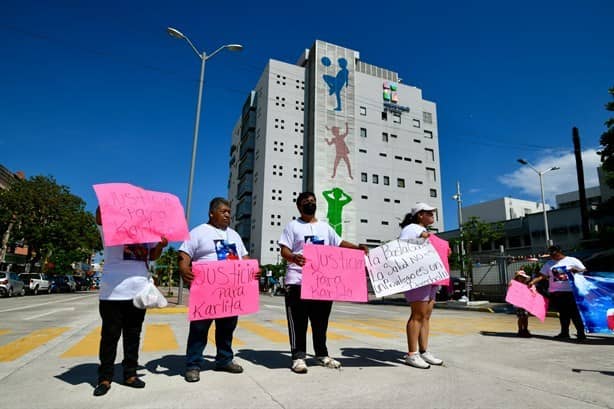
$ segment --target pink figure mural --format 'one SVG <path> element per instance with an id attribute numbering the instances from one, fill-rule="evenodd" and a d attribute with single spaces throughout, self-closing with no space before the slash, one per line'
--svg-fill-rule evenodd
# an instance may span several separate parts
<path id="1" fill-rule="evenodd" d="M 345 142 L 345 138 L 349 132 L 348 124 L 346 121 L 345 126 L 345 133 L 341 136 L 339 127 L 335 126 L 330 128 L 326 125 L 326 129 L 331 131 L 335 138 L 329 139 L 324 138 L 328 145 L 335 145 L 336 153 L 334 164 L 333 173 L 331 178 L 335 178 L 339 162 L 343 159 L 347 166 L 350 179 L 353 179 L 351 171 L 351 167 L 350 162 L 348 156 L 349 152 L 349 148 Z"/>

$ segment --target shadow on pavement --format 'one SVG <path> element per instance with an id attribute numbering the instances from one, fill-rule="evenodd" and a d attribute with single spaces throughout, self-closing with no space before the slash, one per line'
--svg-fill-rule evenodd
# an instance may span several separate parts
<path id="1" fill-rule="evenodd" d="M 152 360 L 145 364 L 145 368 L 150 372 L 154 374 L 162 374 L 168 376 L 184 376 L 186 360 L 186 355 L 166 355 L 158 359 Z M 215 368 L 214 357 L 206 355 L 204 357 L 209 359 L 204 362 L 201 366 L 201 371 L 212 370 Z"/>
<path id="2" fill-rule="evenodd" d="M 518 338 L 518 336 L 516 332 L 504 332 L 484 331 L 480 331 L 480 334 L 484 336 L 493 336 L 511 338 Z"/>
<path id="3" fill-rule="evenodd" d="M 552 336 L 532 333 L 529 338 L 540 339 L 556 342 L 587 345 L 614 345 L 614 337 L 591 335 L 587 335 L 587 339 L 580 341 L 576 337 L 566 338 L 555 338 Z M 480 334 L 484 336 L 492 336 L 512 338 L 519 338 L 516 332 L 504 332 L 484 331 L 480 331 Z"/>
<path id="4" fill-rule="evenodd" d="M 344 367 L 363 367 L 386 366 L 396 366 L 392 364 L 403 364 L 404 362 L 403 357 L 405 353 L 397 350 L 369 348 L 341 348 L 341 351 L 343 358 L 338 359 Z"/>
<path id="5" fill-rule="evenodd" d="M 87 363 L 74 366 L 63 373 L 55 376 L 54 377 L 72 385 L 77 385 L 85 383 L 90 384 L 93 388 L 96 387 L 98 379 L 98 363 Z M 113 383 L 123 383 L 122 370 L 122 365 L 118 363 L 114 365 L 114 372 Z M 143 368 L 141 365 L 139 369 Z M 143 376 L 140 373 L 139 376 Z"/>
<path id="6" fill-rule="evenodd" d="M 291 365 L 291 359 L 287 351 L 241 349 L 236 354 L 236 356 L 255 365 L 263 366 L 270 369 L 289 368 Z"/>
<path id="7" fill-rule="evenodd" d="M 572 372 L 578 373 L 583 372 L 595 372 L 600 373 L 604 375 L 610 376 L 614 376 L 614 371 L 602 371 L 600 370 L 588 369 L 572 368 Z"/>

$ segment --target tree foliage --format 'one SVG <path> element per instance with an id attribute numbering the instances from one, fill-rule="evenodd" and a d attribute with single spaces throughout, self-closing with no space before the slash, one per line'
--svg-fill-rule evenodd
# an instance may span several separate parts
<path id="1" fill-rule="evenodd" d="M 471 216 L 467 222 L 463 223 L 463 237 L 466 242 L 478 243 L 483 245 L 492 241 L 496 241 L 504 237 L 503 227 L 503 223 L 491 223 L 483 222 L 479 217 Z"/>
<path id="2" fill-rule="evenodd" d="M 15 180 L 8 189 L 0 191 L 0 225 L 3 234 L 12 221 L 11 237 L 13 242 L 21 241 L 28 246 L 28 262 L 52 262 L 60 272 L 68 270 L 71 263 L 85 261 L 95 252 L 101 250 L 102 245 L 93 214 L 85 210 L 85 201 L 69 192 L 69 187 L 58 185 L 53 177 L 35 176 L 25 180 Z"/>

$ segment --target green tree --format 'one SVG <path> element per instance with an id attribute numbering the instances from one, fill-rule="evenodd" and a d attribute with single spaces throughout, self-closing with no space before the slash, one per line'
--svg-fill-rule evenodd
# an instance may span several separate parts
<path id="1" fill-rule="evenodd" d="M 610 187 L 614 188 L 614 117 L 608 119 L 605 123 L 607 130 L 601 135 L 600 142 L 602 148 L 600 152 L 602 164 L 602 167 L 606 174 L 606 181 Z M 606 110 L 614 112 L 614 101 L 609 101 L 605 106 Z M 614 99 L 614 87 L 609 89 L 609 93 Z"/>
<path id="2" fill-rule="evenodd" d="M 179 271 L 178 258 L 178 251 L 172 247 L 168 247 L 160 256 L 156 261 L 156 274 L 159 276 L 166 273 L 168 284 L 168 296 L 173 295 L 172 291 L 173 279 L 173 274 L 175 271 Z"/>
<path id="3" fill-rule="evenodd" d="M 101 250 L 102 245 L 93 215 L 85 210 L 85 201 L 69 192 L 69 187 L 58 185 L 53 177 L 35 176 L 26 180 L 17 180 L 7 189 L 0 192 L 0 226 L 5 229 L 12 224 L 10 236 L 28 245 L 28 262 L 33 263 L 40 262 L 44 269 L 47 262 L 53 263 L 59 271 L 70 271 L 70 264 L 88 260 L 92 253 Z M 2 230 L 5 236 L 7 230 Z"/>
<path id="4" fill-rule="evenodd" d="M 470 244 L 466 246 L 469 250 L 471 248 L 470 243 L 483 245 L 491 242 L 492 241 L 496 241 L 504 237 L 503 227 L 503 223 L 499 222 L 495 223 L 490 223 L 484 222 L 478 217 L 471 216 L 467 222 L 463 223 L 463 235 L 465 243 Z"/>

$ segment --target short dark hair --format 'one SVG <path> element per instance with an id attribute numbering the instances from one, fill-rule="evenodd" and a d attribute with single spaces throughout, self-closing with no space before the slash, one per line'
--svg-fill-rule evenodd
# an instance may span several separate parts
<path id="1" fill-rule="evenodd" d="M 296 203 L 297 207 L 298 207 L 301 201 L 310 197 L 316 198 L 315 194 L 312 192 L 306 191 L 301 193 L 300 193 L 296 200 Z"/>
<path id="2" fill-rule="evenodd" d="M 220 197 L 215 197 L 210 201 L 209 210 L 210 213 L 214 212 L 219 207 L 222 205 L 225 205 L 230 207 L 230 204 L 228 200 L 224 198 Z"/>
<path id="3" fill-rule="evenodd" d="M 558 252 L 559 253 L 564 253 L 559 245 L 553 245 L 549 247 L 548 248 L 547 250 L 549 254 L 553 254 Z"/>

